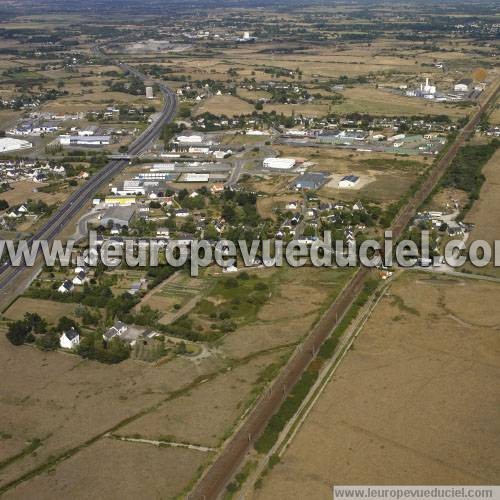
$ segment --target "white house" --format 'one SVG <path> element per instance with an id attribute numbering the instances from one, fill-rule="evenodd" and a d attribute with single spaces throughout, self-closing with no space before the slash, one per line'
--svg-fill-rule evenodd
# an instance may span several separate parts
<path id="1" fill-rule="evenodd" d="M 60 338 L 60 347 L 67 349 L 73 349 L 79 345 L 80 341 L 80 336 L 77 330 L 73 327 L 63 333 Z"/>
<path id="2" fill-rule="evenodd" d="M 117 336 L 119 337 L 124 334 L 127 330 L 128 329 L 128 325 L 120 321 L 117 321 L 114 325 L 107 330 L 103 335 L 104 340 L 108 341 Z"/>
<path id="3" fill-rule="evenodd" d="M 88 279 L 85 272 L 84 271 L 80 271 L 73 279 L 72 281 L 73 285 L 83 285 L 86 281 L 87 283 Z"/>
<path id="4" fill-rule="evenodd" d="M 74 287 L 73 283 L 69 280 L 65 280 L 60 286 L 58 289 L 58 292 L 63 293 L 68 293 L 72 291 Z"/>

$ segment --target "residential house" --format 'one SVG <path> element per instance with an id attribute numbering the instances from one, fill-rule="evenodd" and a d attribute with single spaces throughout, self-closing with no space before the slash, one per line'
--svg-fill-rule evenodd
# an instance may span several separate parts
<path id="1" fill-rule="evenodd" d="M 72 291 L 74 287 L 73 283 L 69 280 L 65 280 L 60 286 L 58 289 L 58 292 L 61 293 L 68 293 Z"/>
<path id="2" fill-rule="evenodd" d="M 80 286 L 87 282 L 88 280 L 88 278 L 85 272 L 84 271 L 80 271 L 73 279 L 72 281 L 73 285 L 77 285 Z"/>
<path id="3" fill-rule="evenodd" d="M 59 342 L 61 347 L 67 349 L 73 349 L 79 345 L 80 341 L 80 335 L 78 331 L 72 326 L 70 329 L 63 332 L 60 338 Z"/>
<path id="4" fill-rule="evenodd" d="M 113 338 L 117 337 L 121 337 L 127 330 L 128 329 L 128 325 L 120 321 L 118 321 L 103 334 L 103 338 L 105 341 L 109 341 Z"/>

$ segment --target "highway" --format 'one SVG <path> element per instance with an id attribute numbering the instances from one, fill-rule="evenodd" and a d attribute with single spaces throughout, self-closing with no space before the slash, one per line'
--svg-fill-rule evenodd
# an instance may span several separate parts
<path id="1" fill-rule="evenodd" d="M 30 238 L 29 244 L 36 240 L 42 240 L 53 241 L 86 204 L 89 203 L 102 186 L 106 184 L 128 164 L 128 160 L 113 160 L 95 174 L 83 185 L 72 193 L 66 201 L 61 205 L 53 216 Z M 136 156 L 145 150 L 160 134 L 164 125 L 168 124 L 174 119 L 177 108 L 177 101 L 175 93 L 168 87 L 161 83 L 157 83 L 164 98 L 164 105 L 159 115 L 140 136 L 129 145 L 127 155 Z M 24 264 L 14 268 L 10 263 L 6 262 L 0 269 L 0 292 L 5 293 L 5 289 L 14 285 L 17 278 L 26 268 Z M 123 63 L 114 63 L 124 71 L 131 73 L 144 81 L 148 79 L 145 75 Z"/>

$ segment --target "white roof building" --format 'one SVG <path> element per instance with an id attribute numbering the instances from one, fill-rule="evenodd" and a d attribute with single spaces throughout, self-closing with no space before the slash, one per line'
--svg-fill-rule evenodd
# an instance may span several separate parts
<path id="1" fill-rule="evenodd" d="M 359 181 L 359 177 L 354 175 L 348 175 L 346 176 L 345 176 L 339 181 L 338 186 L 340 188 L 350 188 L 354 187 L 357 182 Z"/>
<path id="2" fill-rule="evenodd" d="M 200 135 L 193 135 L 185 136 L 179 135 L 181 136 L 177 136 L 177 142 L 181 144 L 198 144 L 203 142 L 203 137 Z"/>
<path id="3" fill-rule="evenodd" d="M 210 177 L 209 174 L 199 173 L 187 173 L 183 176 L 182 177 L 181 182 L 208 182 Z"/>
<path id="4" fill-rule="evenodd" d="M 263 161 L 263 167 L 266 168 L 274 169 L 287 170 L 292 168 L 296 165 L 296 160 L 292 158 L 265 158 Z"/>
<path id="5" fill-rule="evenodd" d="M 0 153 L 28 149 L 32 148 L 32 143 L 24 140 L 16 139 L 8 137 L 0 138 Z"/>

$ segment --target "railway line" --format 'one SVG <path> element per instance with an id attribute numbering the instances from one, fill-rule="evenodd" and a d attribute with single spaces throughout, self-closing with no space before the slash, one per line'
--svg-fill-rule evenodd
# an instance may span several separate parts
<path id="1" fill-rule="evenodd" d="M 257 439 L 265 429 L 270 419 L 279 409 L 282 403 L 315 357 L 321 345 L 331 334 L 363 288 L 370 274 L 370 268 L 361 267 L 325 313 L 302 345 L 295 353 L 276 379 L 267 393 L 261 397 L 232 438 L 226 444 L 222 451 L 210 467 L 200 479 L 189 496 L 190 500 L 214 499 L 219 498 Z M 428 177 L 409 201 L 396 216 L 391 228 L 395 240 L 401 237 L 416 210 L 427 198 L 436 186 L 456 155 L 459 149 L 472 134 L 482 115 L 496 99 L 500 86 L 500 82 L 496 81 L 489 95 L 459 133 L 454 142 L 439 160 Z"/>

